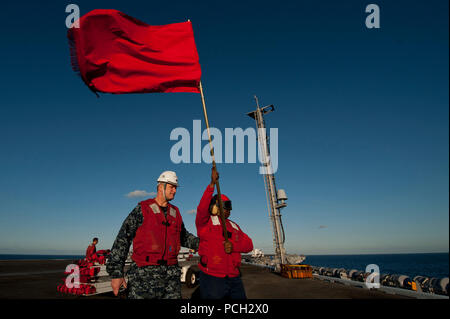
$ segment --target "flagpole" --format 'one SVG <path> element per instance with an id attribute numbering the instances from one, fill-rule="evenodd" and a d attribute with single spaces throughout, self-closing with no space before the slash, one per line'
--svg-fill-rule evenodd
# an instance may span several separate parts
<path id="1" fill-rule="evenodd" d="M 201 80 L 199 83 L 199 87 L 202 101 L 203 107 L 204 116 L 208 135 L 210 148 L 210 152 L 212 159 L 212 164 L 214 169 L 216 169 L 216 165 L 214 153 L 214 149 L 212 145 L 212 143 L 208 118 L 203 90 Z M 221 221 L 223 231 L 223 235 L 225 239 L 226 242 L 228 242 L 228 233 L 226 227 L 226 222 L 224 217 L 223 208 L 223 204 L 221 196 L 220 186 L 218 180 L 216 180 L 215 185 L 216 183 L 217 191 L 217 197 L 219 204 L 219 214 Z"/>

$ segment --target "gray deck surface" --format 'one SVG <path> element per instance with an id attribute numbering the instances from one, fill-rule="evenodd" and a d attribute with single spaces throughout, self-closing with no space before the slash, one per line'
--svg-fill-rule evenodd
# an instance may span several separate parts
<path id="1" fill-rule="evenodd" d="M 264 268 L 244 264 L 241 269 L 243 281 L 248 299 L 381 299 L 405 299 L 406 297 L 388 294 L 378 291 L 370 290 L 321 281 L 316 279 L 290 279 L 284 278 Z M 74 298 L 103 299 L 115 298 L 112 293 L 108 293 L 87 297 L 65 295 L 56 291 L 57 285 L 63 282 L 65 267 L 73 261 L 69 260 L 41 260 L 39 261 L 0 261 L 0 299 L 70 299 Z M 187 288 L 183 283 L 182 288 L 182 297 L 189 300 L 197 288 Z"/>

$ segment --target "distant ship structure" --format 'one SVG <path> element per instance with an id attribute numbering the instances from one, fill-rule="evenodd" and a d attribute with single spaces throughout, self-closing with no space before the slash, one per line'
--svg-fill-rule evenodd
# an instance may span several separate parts
<path id="1" fill-rule="evenodd" d="M 276 269 L 278 260 L 277 260 L 276 256 L 272 255 L 265 255 L 261 249 L 256 248 L 248 255 L 243 256 L 243 261 L 247 263 L 261 266 L 265 266 L 270 268 L 275 271 Z M 289 265 L 301 265 L 306 258 L 304 255 L 289 254 L 285 254 L 285 259 Z"/>
<path id="2" fill-rule="evenodd" d="M 259 258 L 264 257 L 264 254 L 262 250 L 255 248 L 251 253 L 251 257 L 255 258 Z"/>

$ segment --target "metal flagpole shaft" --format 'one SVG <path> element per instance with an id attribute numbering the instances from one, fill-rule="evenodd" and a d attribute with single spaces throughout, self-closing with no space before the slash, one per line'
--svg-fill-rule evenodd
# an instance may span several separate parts
<path id="1" fill-rule="evenodd" d="M 203 91 L 202 84 L 200 80 L 199 85 L 199 87 L 203 106 L 203 110 L 206 124 L 209 141 L 210 149 L 211 149 L 210 154 L 211 152 L 213 168 L 217 171 L 214 153 L 214 149 L 213 149 L 211 137 L 209 124 L 206 107 Z M 226 222 L 224 217 L 223 208 L 223 204 L 221 196 L 220 186 L 218 180 L 216 180 L 217 193 L 217 197 L 219 205 L 219 214 L 221 221 L 223 231 L 223 235 L 225 239 L 226 242 L 228 242 L 228 233 L 226 227 Z"/>

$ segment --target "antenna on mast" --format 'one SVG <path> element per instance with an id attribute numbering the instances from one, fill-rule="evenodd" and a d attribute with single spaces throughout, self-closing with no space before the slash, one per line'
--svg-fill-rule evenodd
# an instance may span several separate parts
<path id="1" fill-rule="evenodd" d="M 256 103 L 256 110 L 246 114 L 255 120 L 258 133 L 258 144 L 260 148 L 260 154 L 262 161 L 262 172 L 264 180 L 267 200 L 268 201 L 269 215 L 272 225 L 273 241 L 275 253 L 275 271 L 280 272 L 282 264 L 286 264 L 286 252 L 284 247 L 285 237 L 283 225 L 282 225 L 280 209 L 287 206 L 285 202 L 287 199 L 285 192 L 281 189 L 277 192 L 272 166 L 267 134 L 264 119 L 264 115 L 275 110 L 274 106 L 270 105 L 260 108 L 257 96 L 254 96 Z"/>

